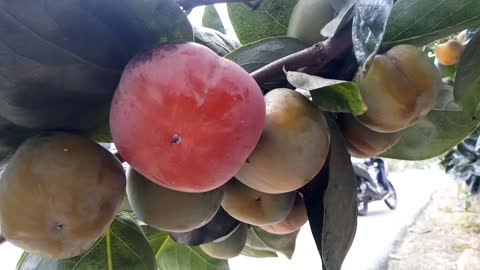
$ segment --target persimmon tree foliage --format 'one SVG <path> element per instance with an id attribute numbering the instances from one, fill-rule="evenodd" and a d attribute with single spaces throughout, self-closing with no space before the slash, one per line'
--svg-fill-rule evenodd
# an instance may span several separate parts
<path id="1" fill-rule="evenodd" d="M 7 241 L 25 250 L 18 263 L 17 270 L 132 269 L 164 270 L 229 269 L 228 259 L 241 255 L 259 258 L 293 255 L 299 229 L 308 222 L 325 270 L 339 270 L 355 236 L 357 212 L 356 183 L 350 158 L 378 156 L 408 160 L 420 160 L 438 156 L 452 149 L 476 129 L 480 121 L 480 30 L 480 2 L 463 0 L 299 0 L 48 0 L 0 0 L 0 163 L 3 168 L 0 180 L 0 242 Z M 225 28 L 213 4 L 225 3 L 238 40 L 226 35 Z M 187 14 L 197 6 L 206 6 L 201 25 L 190 24 Z M 118 152 L 111 153 L 99 143 L 114 143 Z"/>

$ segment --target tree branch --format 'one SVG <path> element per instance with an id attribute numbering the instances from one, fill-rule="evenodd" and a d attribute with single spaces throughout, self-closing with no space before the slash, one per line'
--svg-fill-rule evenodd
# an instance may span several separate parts
<path id="1" fill-rule="evenodd" d="M 239 2 L 244 3 L 253 9 L 256 9 L 262 1 L 263 0 L 252 1 L 254 0 L 176 0 L 177 4 L 181 6 L 185 10 L 189 10 L 195 8 L 193 7 L 209 5 L 220 3 L 234 3 Z"/>
<path id="2" fill-rule="evenodd" d="M 258 84 L 262 84 L 266 82 L 274 76 L 284 71 L 284 69 L 290 71 L 309 66 L 315 66 L 316 68 L 320 68 L 324 66 L 334 59 L 342 55 L 348 50 L 352 48 L 352 34 L 351 25 L 348 25 L 334 36 L 322 42 L 317 43 L 310 47 L 296 53 L 287 56 L 277 60 L 251 73 L 251 76 L 256 80 Z"/>

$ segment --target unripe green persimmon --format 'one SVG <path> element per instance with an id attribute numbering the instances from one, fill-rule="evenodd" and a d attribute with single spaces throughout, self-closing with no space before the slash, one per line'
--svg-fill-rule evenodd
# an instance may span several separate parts
<path id="1" fill-rule="evenodd" d="M 384 152 L 397 143 L 401 136 L 400 132 L 388 133 L 382 133 L 374 131 L 365 126 L 361 123 L 351 114 L 343 114 L 338 118 L 338 123 L 344 137 L 347 148 L 351 155 L 358 158 L 367 158 L 377 156 Z"/>
<path id="2" fill-rule="evenodd" d="M 432 108 L 439 94 L 441 83 L 441 77 L 435 65 L 429 61 L 423 53 L 415 47 L 408 45 L 399 45 L 389 50 L 385 55 L 376 55 L 366 76 L 364 78 L 362 70 L 358 72 L 355 80 L 359 87 L 363 98 L 368 108 L 367 112 L 359 116 L 358 119 L 369 128 L 375 131 L 389 133 L 399 131 L 414 124 L 425 116 Z"/>
<path id="3" fill-rule="evenodd" d="M 90 248 L 104 233 L 112 222 L 125 194 L 125 175 L 122 165 L 115 156 L 98 144 L 80 136 L 64 133 L 51 133 L 30 138 L 17 150 L 1 175 L 0 184 L 0 225 L 3 235 L 9 242 L 26 251 L 44 257 L 63 259 L 77 256 Z"/>

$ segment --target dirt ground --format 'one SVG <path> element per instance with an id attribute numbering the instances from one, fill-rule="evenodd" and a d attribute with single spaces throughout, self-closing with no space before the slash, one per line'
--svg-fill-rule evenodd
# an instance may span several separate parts
<path id="1" fill-rule="evenodd" d="M 456 263 L 459 257 L 464 250 L 470 248 L 480 248 L 480 203 L 477 201 L 474 208 L 469 211 L 464 211 L 464 200 L 459 197 L 459 188 L 455 181 L 447 179 L 439 183 L 439 188 L 432 198 L 432 201 L 418 219 L 416 223 L 409 228 L 407 233 L 403 239 L 397 242 L 396 246 L 390 256 L 387 270 L 456 270 Z"/>

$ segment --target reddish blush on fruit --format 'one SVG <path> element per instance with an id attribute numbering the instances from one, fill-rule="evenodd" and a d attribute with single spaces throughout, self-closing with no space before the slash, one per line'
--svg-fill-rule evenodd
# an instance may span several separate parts
<path id="1" fill-rule="evenodd" d="M 163 186 L 174 190 L 188 192 L 206 192 L 221 186 L 237 173 L 259 140 L 265 122 L 265 105 L 262 92 L 255 80 L 241 67 L 232 61 L 218 56 L 208 48 L 194 43 L 168 43 L 133 58 L 125 68 L 112 102 L 110 114 L 110 126 L 113 140 L 122 157 L 134 168 L 149 179 Z"/>

